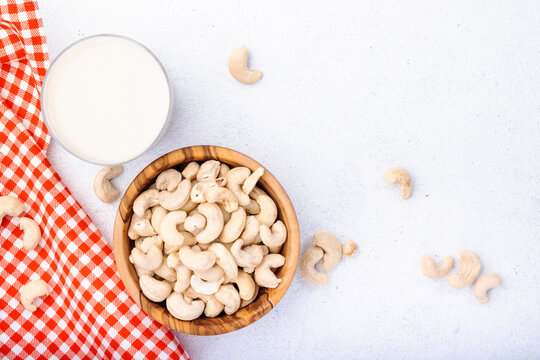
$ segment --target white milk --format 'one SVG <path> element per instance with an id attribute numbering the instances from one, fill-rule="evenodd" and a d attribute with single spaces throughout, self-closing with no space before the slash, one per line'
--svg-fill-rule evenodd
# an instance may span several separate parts
<path id="1" fill-rule="evenodd" d="M 117 36 L 100 35 L 85 39 L 72 45 L 59 55 L 48 71 L 42 90 L 42 107 L 44 118 L 54 137 L 71 152 L 85 160 L 100 164 L 119 164 L 130 160 L 141 154 L 152 145 L 167 122 L 171 103 L 171 91 L 165 72 L 156 58 L 145 48 L 133 41 Z"/>

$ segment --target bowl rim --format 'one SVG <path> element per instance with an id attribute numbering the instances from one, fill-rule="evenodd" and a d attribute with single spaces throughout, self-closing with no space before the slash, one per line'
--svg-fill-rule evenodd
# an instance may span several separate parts
<path id="1" fill-rule="evenodd" d="M 176 331 L 194 335 L 216 335 L 223 334 L 243 328 L 260 319 L 274 308 L 279 302 L 287 291 L 294 277 L 299 260 L 300 244 L 300 236 L 298 220 L 292 202 L 278 180 L 262 165 L 250 157 L 235 150 L 219 146 L 203 145 L 198 145 L 176 149 L 157 158 L 140 171 L 130 184 L 124 193 L 118 207 L 114 224 L 113 239 L 113 248 L 115 260 L 121 280 L 130 296 L 144 312 L 160 323 Z M 224 315 L 214 318 L 208 318 L 204 317 L 190 321 L 185 321 L 174 318 L 162 305 L 149 301 L 141 292 L 134 269 L 127 259 L 131 242 L 127 236 L 127 230 L 132 213 L 132 205 L 134 200 L 157 176 L 161 172 L 169 168 L 175 168 L 186 164 L 192 161 L 205 161 L 207 160 L 217 160 L 232 166 L 244 166 L 254 170 L 259 167 L 263 167 L 265 171 L 259 182 L 278 207 L 278 218 L 285 222 L 288 233 L 287 241 L 281 252 L 286 255 L 285 265 L 276 272 L 282 281 L 275 289 L 262 289 L 252 303 L 231 315 Z M 233 162 L 230 157 L 235 157 Z"/>

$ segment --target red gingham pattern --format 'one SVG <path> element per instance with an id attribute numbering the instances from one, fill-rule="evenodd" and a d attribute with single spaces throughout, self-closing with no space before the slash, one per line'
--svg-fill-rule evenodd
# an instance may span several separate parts
<path id="1" fill-rule="evenodd" d="M 111 249 L 93 223 L 65 186 L 44 155 L 50 138 L 39 114 L 39 90 L 48 61 L 41 21 L 37 14 L 37 4 L 32 1 L 0 1 L 0 92 L 0 195 L 16 196 L 26 204 L 24 215 L 32 218 L 40 224 L 42 238 L 36 250 L 25 251 L 22 246 L 22 232 L 18 227 L 18 218 L 4 217 L 0 225 L 0 354 L 10 359 L 84 359 L 89 358 L 120 359 L 187 359 L 188 355 L 176 341 L 172 332 L 151 319 L 137 306 L 127 294 L 116 270 Z M 24 309 L 19 300 L 19 289 L 30 280 L 41 278 L 49 284 L 50 294 L 37 302 L 38 310 L 32 313 Z"/>

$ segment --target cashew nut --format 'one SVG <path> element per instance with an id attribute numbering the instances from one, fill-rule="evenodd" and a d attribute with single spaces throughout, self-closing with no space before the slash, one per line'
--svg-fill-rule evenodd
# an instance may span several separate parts
<path id="1" fill-rule="evenodd" d="M 220 168 L 219 175 L 217 176 L 221 177 L 225 177 L 228 172 L 230 171 L 230 167 L 228 165 L 221 163 Z"/>
<path id="2" fill-rule="evenodd" d="M 220 162 L 215 160 L 209 160 L 205 162 L 200 166 L 200 167 L 196 177 L 198 182 L 208 182 L 212 181 L 216 179 L 220 170 Z"/>
<path id="3" fill-rule="evenodd" d="M 324 253 L 322 249 L 318 247 L 312 247 L 305 251 L 301 259 L 300 269 L 305 278 L 314 284 L 319 285 L 326 285 L 328 282 L 328 278 L 326 274 L 315 269 L 315 265 L 323 258 Z"/>
<path id="4" fill-rule="evenodd" d="M 20 292 L 20 301 L 23 306 L 28 310 L 32 312 L 37 311 L 37 306 L 33 303 L 37 298 L 48 295 L 49 289 L 47 283 L 40 279 L 31 281 L 21 287 Z M 16 216 L 9 213 L 5 214 L 12 216 Z"/>
<path id="5" fill-rule="evenodd" d="M 184 169 L 181 174 L 185 178 L 189 180 L 191 180 L 195 179 L 199 170 L 200 166 L 197 162 L 190 162 Z"/>
<path id="6" fill-rule="evenodd" d="M 155 275 L 156 275 L 165 280 L 172 281 L 176 281 L 176 272 L 174 268 L 173 267 L 169 267 L 166 261 L 165 261 L 154 271 Z"/>
<path id="7" fill-rule="evenodd" d="M 496 274 L 492 273 L 488 273 L 479 277 L 476 281 L 473 287 L 473 293 L 476 299 L 481 303 L 487 303 L 489 299 L 488 298 L 487 291 L 493 288 L 498 287 L 501 283 L 501 278 Z"/>
<path id="8" fill-rule="evenodd" d="M 230 250 L 238 266 L 242 267 L 253 268 L 257 267 L 261 263 L 264 256 L 264 251 L 262 246 L 252 245 L 245 247 L 242 251 L 242 247 L 245 242 L 241 239 L 237 239 L 233 244 Z"/>
<path id="9" fill-rule="evenodd" d="M 222 268 L 227 278 L 232 279 L 236 278 L 238 274 L 238 267 L 233 256 L 227 248 L 223 244 L 219 243 L 214 243 L 209 247 L 209 251 L 215 254 L 216 259 L 216 263 Z"/>
<path id="10" fill-rule="evenodd" d="M 184 237 L 184 245 L 187 245 L 192 246 L 197 244 L 197 242 L 194 235 L 189 232 L 185 231 L 180 231 L 180 232 Z"/>
<path id="11" fill-rule="evenodd" d="M 250 304 L 257 298 L 259 291 L 259 286 L 255 284 L 255 290 L 252 297 L 250 299 L 246 300 L 242 300 L 241 303 L 240 307 L 242 308 L 245 307 Z"/>
<path id="12" fill-rule="evenodd" d="M 242 189 L 245 194 L 249 194 L 252 192 L 260 178 L 264 175 L 264 169 L 265 168 L 259 167 L 245 180 L 242 186 Z"/>
<path id="13" fill-rule="evenodd" d="M 41 231 L 39 225 L 32 219 L 25 217 L 21 217 L 19 226 L 23 233 L 23 247 L 27 250 L 31 250 L 36 248 L 41 238 Z"/>
<path id="14" fill-rule="evenodd" d="M 355 253 L 355 252 L 358 248 L 358 245 L 354 242 L 350 240 L 349 240 L 345 242 L 342 247 L 342 252 L 345 257 L 353 257 Z"/>
<path id="15" fill-rule="evenodd" d="M 328 271 L 334 268 L 338 264 L 341 259 L 342 252 L 342 248 L 341 243 L 334 235 L 327 231 L 320 231 L 314 234 L 313 245 L 321 248 L 324 252 L 323 262 L 321 267 L 324 271 Z"/>
<path id="16" fill-rule="evenodd" d="M 120 194 L 118 190 L 111 184 L 110 180 L 118 176 L 122 173 L 123 169 L 121 165 L 116 166 L 107 166 L 101 169 L 95 177 L 93 187 L 96 195 L 102 202 L 107 203 L 112 203 Z"/>
<path id="17" fill-rule="evenodd" d="M 224 310 L 227 315 L 231 315 L 239 309 L 241 301 L 238 291 L 235 289 L 233 285 L 222 285 L 218 291 L 214 295 L 217 299 L 219 301 L 224 305 Z"/>
<path id="18" fill-rule="evenodd" d="M 183 294 L 174 292 L 168 296 L 166 300 L 166 306 L 171 315 L 181 320 L 189 321 L 198 318 L 202 314 L 205 307 L 205 303 L 201 300 L 195 300 L 188 304 L 185 300 Z"/>
<path id="19" fill-rule="evenodd" d="M 224 207 L 220 204 L 218 204 L 219 207 L 222 213 L 224 221 L 224 223 L 226 223 L 230 220 L 231 214 L 232 213 L 230 213 L 224 209 Z"/>
<path id="20" fill-rule="evenodd" d="M 252 298 L 255 292 L 255 288 L 256 286 L 254 281 L 252 277 L 248 274 L 243 271 L 238 271 L 238 274 L 236 278 L 231 281 L 236 284 L 239 290 L 239 295 L 242 300 L 248 300 Z"/>
<path id="21" fill-rule="evenodd" d="M 18 198 L 11 196 L 0 196 L 0 222 L 2 221 L 4 216 L 19 216 L 24 210 L 24 205 Z"/>
<path id="22" fill-rule="evenodd" d="M 264 257 L 260 265 L 255 268 L 254 277 L 256 283 L 260 286 L 270 288 L 276 288 L 281 282 L 271 270 L 271 268 L 277 268 L 283 266 L 285 262 L 285 257 L 279 254 L 269 254 Z"/>
<path id="23" fill-rule="evenodd" d="M 147 218 L 141 218 L 139 219 L 133 223 L 133 227 L 132 228 L 134 232 L 141 236 L 151 236 L 156 235 L 156 231 L 155 230 L 152 226 L 149 219 Z"/>
<path id="24" fill-rule="evenodd" d="M 277 215 L 277 208 L 273 200 L 267 195 L 261 195 L 256 198 L 257 203 L 260 207 L 260 212 L 256 217 L 260 224 L 268 225 L 266 226 L 270 227 L 276 221 Z"/>
<path id="25" fill-rule="evenodd" d="M 207 281 L 216 281 L 223 277 L 224 276 L 224 272 L 222 268 L 217 265 L 213 265 L 210 269 L 202 271 L 195 271 L 195 275 L 196 275 L 200 278 Z"/>
<path id="26" fill-rule="evenodd" d="M 400 190 L 402 199 L 406 199 L 409 198 L 412 192 L 412 181 L 410 176 L 406 170 L 397 166 L 396 168 L 392 168 L 386 171 L 382 179 L 389 184 L 397 183 Z"/>
<path id="27" fill-rule="evenodd" d="M 205 227 L 206 225 L 206 219 L 202 214 L 198 213 L 197 213 L 187 217 L 184 222 L 184 226 L 185 230 L 195 235 L 199 234 Z"/>
<path id="28" fill-rule="evenodd" d="M 165 216 L 168 212 L 166 209 L 159 205 L 155 205 L 151 210 L 151 218 L 150 222 L 153 229 L 159 230 L 161 222 Z"/>
<path id="29" fill-rule="evenodd" d="M 246 221 L 246 213 L 244 209 L 240 207 L 235 211 L 231 213 L 231 217 L 229 221 L 225 224 L 222 232 L 220 238 L 223 243 L 229 243 L 234 241 L 239 238 L 243 231 L 245 227 Z"/>
<path id="30" fill-rule="evenodd" d="M 174 169 L 168 169 L 159 174 L 157 178 L 155 183 L 156 185 L 156 189 L 161 190 L 167 190 L 168 192 L 172 192 L 175 190 L 182 179 L 182 174 Z"/>
<path id="31" fill-rule="evenodd" d="M 133 204 L 133 209 L 134 213 L 141 217 L 143 217 L 146 210 L 149 208 L 159 204 L 158 196 L 160 192 L 156 189 L 148 189 L 140 194 L 135 200 Z"/>
<path id="32" fill-rule="evenodd" d="M 170 192 L 165 190 L 159 192 L 158 197 L 159 204 L 164 208 L 168 210 L 176 210 L 180 208 L 187 202 L 190 197 L 191 189 L 191 180 L 185 179 L 180 182 L 174 192 Z"/>
<path id="33" fill-rule="evenodd" d="M 210 269 L 216 261 L 216 257 L 214 253 L 210 251 L 200 251 L 198 252 L 188 246 L 183 246 L 178 253 L 181 263 L 185 265 L 188 268 L 194 271 L 202 271 Z"/>
<path id="34" fill-rule="evenodd" d="M 249 195 L 251 199 L 257 200 L 258 197 L 264 195 L 268 196 L 268 194 L 260 188 L 256 186 Z"/>
<path id="35" fill-rule="evenodd" d="M 174 268 L 176 272 L 176 282 L 174 286 L 174 291 L 180 293 L 187 289 L 188 288 L 190 284 L 190 280 L 192 273 L 192 271 L 185 266 L 181 264 L 178 265 L 174 267 Z"/>
<path id="36" fill-rule="evenodd" d="M 452 269 L 453 265 L 453 257 L 447 256 L 438 264 L 430 257 L 427 255 L 423 255 L 420 260 L 422 271 L 425 276 L 432 279 L 439 279 L 447 275 L 450 270 Z"/>
<path id="37" fill-rule="evenodd" d="M 236 197 L 233 192 L 226 188 L 220 187 L 213 187 L 206 190 L 204 194 L 206 199 L 210 203 L 218 203 L 222 205 L 224 209 L 228 212 L 232 212 L 238 209 L 239 204 Z"/>
<path id="38" fill-rule="evenodd" d="M 136 265 L 134 265 L 135 271 L 136 269 L 137 274 L 139 277 L 144 274 L 146 274 L 150 276 L 152 276 L 154 275 L 154 271 L 152 271 L 144 269 L 141 268 Z"/>
<path id="39" fill-rule="evenodd" d="M 240 237 L 244 241 L 244 245 L 249 245 L 254 244 L 258 234 L 259 234 L 259 222 L 255 216 L 247 216 L 246 221 L 245 227 Z"/>
<path id="40" fill-rule="evenodd" d="M 151 217 L 151 209 L 150 211 L 149 209 L 144 212 L 143 216 L 140 216 L 134 213 L 132 216 L 130 224 L 128 230 L 128 237 L 133 240 L 139 239 L 140 235 L 135 231 L 134 226 L 135 224 L 146 219 L 150 219 Z"/>
<path id="41" fill-rule="evenodd" d="M 250 201 L 248 205 L 244 206 L 244 208 L 246 211 L 248 213 L 252 215 L 256 215 L 260 213 L 260 207 L 258 203 L 254 200 L 250 198 Z"/>
<path id="42" fill-rule="evenodd" d="M 156 279 L 148 275 L 144 274 L 139 277 L 139 284 L 142 291 L 145 296 L 151 301 L 160 302 L 166 299 L 172 291 L 172 286 L 166 281 L 161 281 Z"/>
<path id="43" fill-rule="evenodd" d="M 160 237 L 160 236 L 156 235 L 156 236 L 147 237 L 140 239 L 136 240 L 135 245 L 135 247 L 139 249 L 143 252 L 146 253 L 149 251 L 150 247 L 155 246 L 161 251 L 163 248 L 163 242 Z"/>
<path id="44" fill-rule="evenodd" d="M 210 317 L 215 317 L 219 315 L 223 310 L 224 309 L 224 305 L 213 295 L 202 295 L 201 298 L 206 304 L 204 311 L 205 316 Z"/>
<path id="45" fill-rule="evenodd" d="M 180 249 L 184 242 L 184 237 L 181 232 L 177 230 L 177 225 L 182 223 L 186 218 L 186 212 L 178 210 L 169 212 L 163 219 L 160 225 L 159 233 L 161 237 L 165 244 L 165 253 L 169 254 Z"/>
<path id="46" fill-rule="evenodd" d="M 287 229 L 282 221 L 278 220 L 272 226 L 271 231 L 268 226 L 264 224 L 260 225 L 260 236 L 263 243 L 267 246 L 272 248 L 276 248 L 281 246 L 286 241 L 287 235 Z"/>
<path id="47" fill-rule="evenodd" d="M 452 274 L 447 277 L 447 283 L 452 286 L 459 288 L 462 288 L 470 284 L 475 280 L 479 273 L 481 269 L 481 264 L 479 259 L 476 254 L 470 251 L 464 251 L 459 254 L 458 259 L 460 270 L 458 274 Z"/>
<path id="48" fill-rule="evenodd" d="M 244 84 L 252 84 L 260 80 L 262 76 L 262 72 L 255 70 L 249 70 L 247 65 L 249 54 L 249 50 L 245 47 L 238 47 L 230 54 L 228 67 L 231 74 L 236 80 Z"/>
<path id="49" fill-rule="evenodd" d="M 206 227 L 200 233 L 196 235 L 196 240 L 200 243 L 209 243 L 213 241 L 218 238 L 222 231 L 224 226 L 224 222 L 223 215 L 218 205 L 210 203 L 204 203 L 198 206 L 199 211 L 206 219 Z"/>
<path id="50" fill-rule="evenodd" d="M 236 167 L 227 172 L 226 177 L 227 182 L 226 187 L 235 195 L 240 206 L 245 206 L 249 204 L 250 200 L 249 196 L 244 192 L 242 191 L 241 186 L 248 177 L 250 176 L 251 172 L 248 168 L 244 167 Z"/>
<path id="51" fill-rule="evenodd" d="M 188 213 L 194 209 L 200 204 L 196 203 L 195 203 L 189 199 L 188 200 L 183 206 L 178 209 L 179 210 L 186 211 L 184 212 Z"/>
<path id="52" fill-rule="evenodd" d="M 193 289 L 199 293 L 205 295 L 211 295 L 217 292 L 225 279 L 222 277 L 215 281 L 207 281 L 203 280 L 196 275 L 192 275 L 190 280 L 190 284 Z"/>
<path id="53" fill-rule="evenodd" d="M 130 255 L 129 259 L 131 263 L 143 269 L 152 271 L 156 269 L 162 264 L 163 258 L 161 251 L 157 246 L 151 246 L 146 254 L 137 248 L 133 248 Z"/>

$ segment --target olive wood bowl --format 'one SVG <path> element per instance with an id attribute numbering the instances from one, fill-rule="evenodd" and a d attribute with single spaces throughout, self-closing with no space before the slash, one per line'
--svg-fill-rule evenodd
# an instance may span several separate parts
<path id="1" fill-rule="evenodd" d="M 287 239 L 282 248 L 281 253 L 285 258 L 285 264 L 277 270 L 276 274 L 282 281 L 275 289 L 261 288 L 257 297 L 252 303 L 231 315 L 222 314 L 214 318 L 203 317 L 190 321 L 179 320 L 171 315 L 166 308 L 165 302 L 159 303 L 152 302 L 145 297 L 140 288 L 136 271 L 128 259 L 134 242 L 129 239 L 127 235 L 129 225 L 132 214 L 132 206 L 135 198 L 151 184 L 162 171 L 173 167 L 180 170 L 191 161 L 203 162 L 211 159 L 220 161 L 230 166 L 243 166 L 248 168 L 252 171 L 262 166 L 258 162 L 243 154 L 227 148 L 212 146 L 193 146 L 176 150 L 159 157 L 140 172 L 128 187 L 121 200 L 118 209 L 114 225 L 113 245 L 115 259 L 121 279 L 132 299 L 151 317 L 163 325 L 180 332 L 196 335 L 214 335 L 228 333 L 242 328 L 254 322 L 264 316 L 281 300 L 288 288 L 294 276 L 299 258 L 300 239 L 298 222 L 294 208 L 287 194 L 275 177 L 266 169 L 258 184 L 275 201 L 278 211 L 278 219 L 282 220 L 287 228 Z"/>

